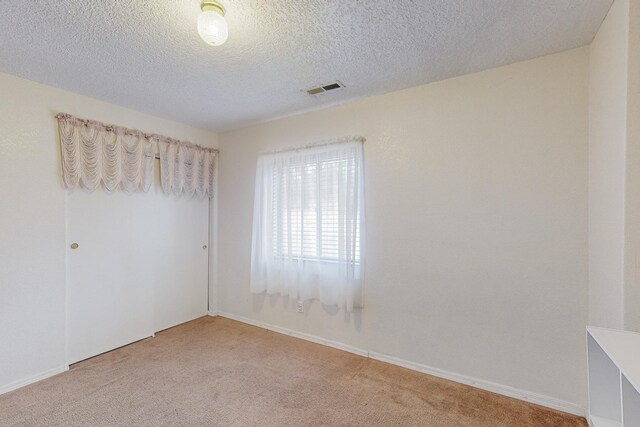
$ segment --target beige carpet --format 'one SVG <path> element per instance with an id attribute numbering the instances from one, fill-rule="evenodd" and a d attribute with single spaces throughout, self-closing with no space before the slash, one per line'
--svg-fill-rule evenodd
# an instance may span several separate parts
<path id="1" fill-rule="evenodd" d="M 51 426 L 321 426 L 587 426 L 583 419 L 412 371 L 222 318 L 205 317 L 160 333 L 156 337 L 139 342 L 74 365 L 69 372 L 7 394 L 0 396 L 0 425 Z"/>

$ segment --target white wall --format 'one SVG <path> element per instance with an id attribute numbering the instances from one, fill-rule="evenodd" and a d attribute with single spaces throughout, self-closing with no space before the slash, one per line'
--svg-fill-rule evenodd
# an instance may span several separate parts
<path id="1" fill-rule="evenodd" d="M 364 100 L 338 107 L 282 119 L 221 135 L 219 230 L 219 311 L 325 338 L 360 348 L 546 396 L 567 408 L 585 404 L 585 372 L 584 329 L 587 319 L 587 232 L 588 50 L 584 48 Z M 256 159 L 262 151 L 352 134 L 365 136 L 367 243 L 365 309 L 350 316 L 313 303 L 306 314 L 296 314 L 295 305 L 276 297 L 252 296 L 249 292 L 252 205 Z"/>
<path id="2" fill-rule="evenodd" d="M 61 111 L 79 116 L 162 134 L 209 146 L 218 144 L 216 134 L 154 117 L 5 74 L 0 74 L 0 177 L 3 183 L 0 187 L 0 352 L 0 391 L 4 391 L 40 375 L 64 368 L 65 354 L 65 194 L 60 177 L 59 143 L 54 115 Z"/>
<path id="3" fill-rule="evenodd" d="M 627 76 L 628 0 L 616 0 L 613 5 L 590 47 L 589 127 L 589 324 L 623 329 L 624 246 L 624 208 Z"/>

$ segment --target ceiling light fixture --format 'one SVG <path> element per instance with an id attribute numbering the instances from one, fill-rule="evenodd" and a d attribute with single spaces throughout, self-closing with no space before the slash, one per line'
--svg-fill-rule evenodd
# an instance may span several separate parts
<path id="1" fill-rule="evenodd" d="M 201 0 L 201 13 L 198 18 L 198 33 L 205 42 L 213 46 L 219 46 L 225 43 L 228 37 L 228 25 L 224 17 L 225 13 L 224 8 L 220 2 L 215 0 Z"/>

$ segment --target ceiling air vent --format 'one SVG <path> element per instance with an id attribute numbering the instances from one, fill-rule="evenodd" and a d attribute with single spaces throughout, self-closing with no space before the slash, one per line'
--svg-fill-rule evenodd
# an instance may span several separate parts
<path id="1" fill-rule="evenodd" d="M 316 95 L 324 93 L 330 91 L 338 89 L 344 88 L 344 86 L 341 82 L 337 81 L 334 82 L 330 83 L 329 83 L 308 89 L 305 91 L 310 95 Z"/>

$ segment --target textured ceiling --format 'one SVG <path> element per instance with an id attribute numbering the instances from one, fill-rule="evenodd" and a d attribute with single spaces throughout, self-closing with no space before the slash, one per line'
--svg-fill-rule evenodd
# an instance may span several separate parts
<path id="1" fill-rule="evenodd" d="M 305 110 L 316 109 L 362 97 L 387 92 L 577 47 L 590 43 L 613 0 L 325 0 L 225 0 L 230 31 L 228 43 L 216 48 L 207 45 L 199 38 L 196 28 L 199 0 L 82 0 L 60 0 L 47 2 L 0 0 L 0 70 L 19 76 L 167 118 L 220 132 Z M 305 88 L 339 79 L 347 88 L 312 98 L 301 90 Z"/>

